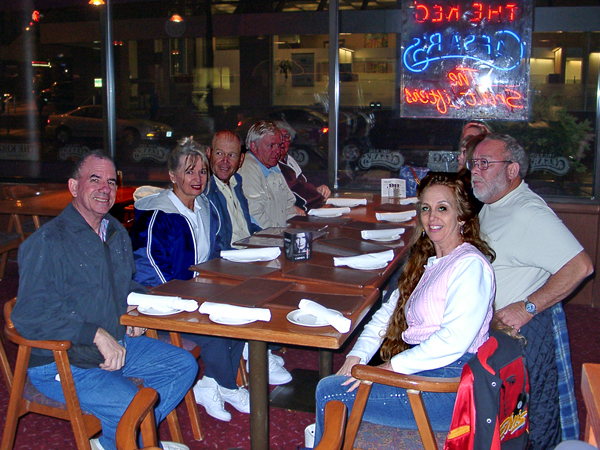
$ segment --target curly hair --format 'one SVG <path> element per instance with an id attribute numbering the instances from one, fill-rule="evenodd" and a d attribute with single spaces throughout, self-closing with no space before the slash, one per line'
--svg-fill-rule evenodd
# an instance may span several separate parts
<path id="1" fill-rule="evenodd" d="M 451 189 L 454 195 L 457 212 L 457 220 L 464 222 L 461 235 L 461 241 L 472 244 L 486 256 L 492 262 L 495 258 L 495 253 L 487 243 L 480 238 L 480 227 L 478 217 L 470 201 L 463 182 L 455 174 L 441 173 L 429 173 L 421 182 L 418 192 L 419 202 L 418 206 L 419 224 L 415 229 L 411 245 L 411 253 L 398 282 L 399 298 L 397 305 L 388 325 L 380 351 L 380 355 L 384 361 L 389 361 L 392 357 L 409 347 L 402 339 L 402 333 L 408 328 L 405 313 L 405 306 L 412 293 L 423 275 L 428 258 L 436 255 L 434 245 L 425 232 L 421 219 L 420 205 L 425 191 L 432 186 L 445 186 Z"/>

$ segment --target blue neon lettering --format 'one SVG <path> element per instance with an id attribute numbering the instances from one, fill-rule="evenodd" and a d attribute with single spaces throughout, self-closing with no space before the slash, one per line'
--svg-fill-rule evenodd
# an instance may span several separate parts
<path id="1" fill-rule="evenodd" d="M 407 70 L 417 73 L 427 70 L 432 62 L 451 59 L 470 60 L 481 63 L 501 71 L 509 71 L 518 67 L 525 54 L 525 44 L 517 34 L 509 30 L 501 30 L 492 36 L 486 35 L 477 35 L 470 34 L 463 38 L 457 33 L 447 37 L 438 32 L 434 33 L 423 39 L 417 37 L 413 38 L 412 43 L 405 50 L 403 56 L 403 64 Z M 495 60 L 500 57 L 504 59 L 496 65 Z"/>

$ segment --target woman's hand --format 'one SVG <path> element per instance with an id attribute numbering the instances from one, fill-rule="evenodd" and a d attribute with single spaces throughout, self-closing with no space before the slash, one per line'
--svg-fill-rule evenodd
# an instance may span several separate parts
<path id="1" fill-rule="evenodd" d="M 351 372 L 353 367 L 358 364 L 360 363 L 360 358 L 355 356 L 348 356 L 345 361 L 343 365 L 338 371 L 336 374 L 337 375 L 351 376 Z"/>
<path id="2" fill-rule="evenodd" d="M 342 367 L 338 371 L 335 375 L 348 376 L 349 378 L 342 383 L 342 387 L 351 384 L 347 392 L 351 392 L 358 388 L 360 381 L 351 376 L 352 368 L 356 365 L 360 363 L 360 358 L 355 356 L 348 356 L 345 361 Z"/>

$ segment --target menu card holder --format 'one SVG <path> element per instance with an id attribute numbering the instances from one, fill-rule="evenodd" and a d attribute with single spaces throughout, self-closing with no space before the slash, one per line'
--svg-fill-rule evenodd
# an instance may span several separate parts
<path id="1" fill-rule="evenodd" d="M 250 307 L 260 306 L 280 296 L 291 289 L 297 284 L 294 282 L 264 279 L 252 278 L 235 286 L 208 299 L 209 301 L 214 302 Z"/>
<path id="2" fill-rule="evenodd" d="M 306 281 L 314 281 L 331 284 L 347 286 L 353 286 L 361 288 L 373 285 L 379 278 L 385 269 L 381 269 L 380 272 L 370 271 L 361 271 L 347 268 L 318 266 L 309 264 L 304 264 L 283 274 L 284 278 Z"/>
<path id="3" fill-rule="evenodd" d="M 304 299 L 308 299 L 316 302 L 327 308 L 333 309 L 337 310 L 346 315 L 351 315 L 365 302 L 365 295 L 351 295 L 329 294 L 301 291 L 292 291 L 287 292 L 262 306 L 273 308 L 279 308 L 289 310 L 294 310 L 298 308 L 300 300 Z"/>
<path id="4" fill-rule="evenodd" d="M 250 263 L 242 263 L 234 262 L 223 259 L 217 258 L 198 265 L 190 266 L 189 270 L 195 271 L 201 274 L 215 275 L 238 280 L 245 280 L 252 278 L 264 277 L 280 270 L 276 268 L 272 268 Z"/>

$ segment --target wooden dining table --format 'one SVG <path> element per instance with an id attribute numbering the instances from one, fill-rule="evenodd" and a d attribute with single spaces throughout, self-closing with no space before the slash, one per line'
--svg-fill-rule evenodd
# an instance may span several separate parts
<path id="1" fill-rule="evenodd" d="M 59 215 L 72 200 L 72 195 L 66 186 L 64 189 L 53 190 L 40 193 L 39 195 L 34 195 L 20 198 L 0 200 L 0 214 L 5 214 L 10 215 L 7 231 L 16 230 L 24 239 L 24 235 L 21 219 L 22 216 L 31 216 L 36 230 L 41 226 L 40 217 L 55 217 Z M 126 186 L 118 188 L 115 203 L 111 212 L 116 211 L 120 211 L 126 206 L 133 204 L 133 194 L 136 188 Z"/>
<path id="2" fill-rule="evenodd" d="M 267 344 L 272 343 L 319 348 L 319 376 L 331 375 L 333 367 L 333 351 L 337 350 L 349 339 L 380 297 L 380 289 L 400 264 L 407 252 L 415 220 L 387 226 L 404 227 L 406 231 L 399 239 L 383 244 L 383 250 L 393 249 L 393 259 L 385 268 L 365 271 L 333 266 L 333 258 L 339 247 L 323 245 L 331 238 L 336 244 L 348 241 L 360 241 L 360 228 L 386 226 L 376 220 L 375 214 L 382 204 L 390 204 L 376 195 L 367 205 L 354 208 L 337 222 L 327 218 L 321 220 L 292 218 L 288 224 L 292 228 L 327 230 L 329 234 L 321 241 L 320 249 L 327 252 L 314 251 L 310 260 L 293 262 L 287 260 L 283 253 L 275 260 L 249 263 L 233 263 L 220 259 L 190 267 L 198 275 L 190 281 L 174 280 L 152 289 L 150 293 L 196 299 L 200 303 L 207 301 L 219 301 L 228 291 L 252 280 L 273 280 L 294 286 L 285 294 L 257 305 L 270 310 L 271 318 L 269 322 L 257 321 L 242 325 L 227 325 L 213 322 L 208 316 L 197 311 L 165 315 L 145 315 L 135 309 L 121 317 L 121 324 L 171 332 L 173 343 L 180 343 L 179 332 L 191 333 L 247 340 L 249 344 L 250 420 L 251 446 L 253 450 L 265 450 L 269 448 L 268 361 Z M 352 322 L 348 333 L 340 333 L 331 326 L 307 327 L 292 323 L 287 315 L 298 307 L 297 298 L 319 298 L 324 306 L 342 305 L 339 309 Z M 195 439 L 201 438 L 197 412 L 191 411 L 190 404 L 195 401 L 191 389 L 186 398 L 191 415 Z M 265 236 L 274 244 L 278 238 Z M 354 273 L 354 277 L 347 278 L 348 272 Z M 289 276 L 298 271 L 301 276 Z M 320 272 L 328 272 L 324 277 Z"/>

